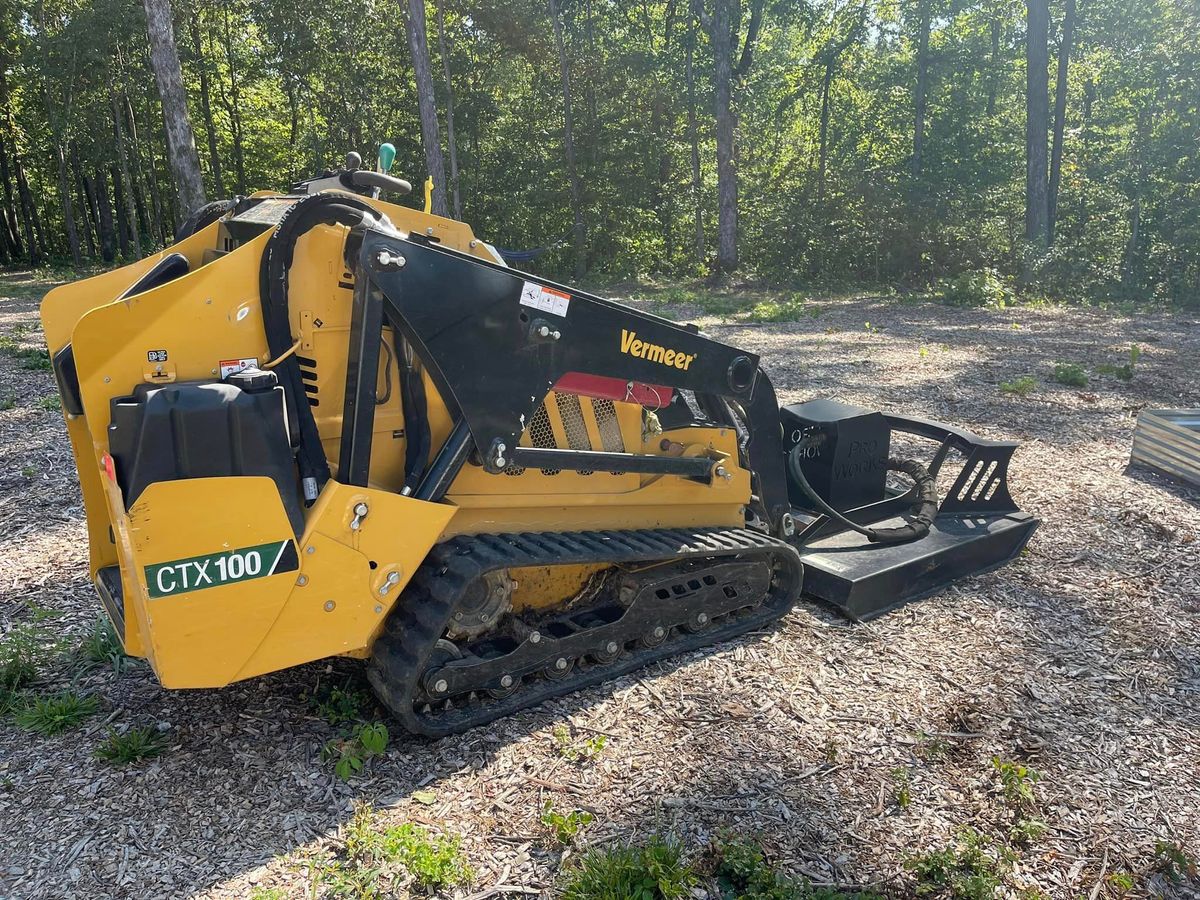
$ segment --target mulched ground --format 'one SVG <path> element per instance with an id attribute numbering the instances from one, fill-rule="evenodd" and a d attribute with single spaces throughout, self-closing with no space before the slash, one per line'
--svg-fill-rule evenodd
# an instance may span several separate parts
<path id="1" fill-rule="evenodd" d="M 353 667 L 316 664 L 216 691 L 164 692 L 146 666 L 81 673 L 65 655 L 50 662 L 42 689 L 74 687 L 100 696 L 104 710 L 79 730 L 49 740 L 0 723 L 0 897 L 244 897 L 257 886 L 308 897 L 303 858 L 335 844 L 356 800 L 377 804 L 384 822 L 416 821 L 459 835 L 478 877 L 459 897 L 547 894 L 564 859 L 547 847 L 539 815 L 544 802 L 595 812 L 581 847 L 669 832 L 697 853 L 722 830 L 757 836 L 779 869 L 823 883 L 869 886 L 892 897 L 913 891 L 904 859 L 950 842 L 961 825 L 1002 836 L 1009 825 L 991 759 L 1017 760 L 1039 771 L 1038 814 L 1049 829 L 1020 853 L 1007 885 L 1065 898 L 1119 896 L 1112 873 L 1132 873 L 1136 895 L 1197 896 L 1196 883 L 1172 886 L 1151 870 L 1157 841 L 1177 842 L 1195 857 L 1200 845 L 1200 493 L 1126 469 L 1136 413 L 1144 407 L 1200 406 L 1200 325 L 1195 314 L 1117 313 L 1057 309 L 967 310 L 858 297 L 823 301 L 821 315 L 783 324 L 702 323 L 713 336 L 761 352 L 784 403 L 819 395 L 960 423 L 987 437 L 1021 439 L 1010 480 L 1018 503 L 1044 520 L 1027 553 L 1004 570 L 974 578 L 867 625 L 852 625 L 820 609 L 801 605 L 777 629 L 649 669 L 458 737 L 431 743 L 395 735 L 387 752 L 349 784 L 335 778 L 319 750 L 337 731 L 314 713 L 308 694 Z M 38 406 L 53 391 L 51 375 L 0 356 L 0 437 L 0 632 L 50 611 L 46 624 L 73 645 L 89 631 L 100 607 L 86 576 L 86 540 L 72 462 L 59 413 Z M 109 724 L 155 724 L 167 730 L 172 750 L 158 759 L 121 769 L 92 756 Z M 14 275 L 0 281 L 0 336 L 34 324 L 42 282 Z M 1143 350 L 1131 382 L 1094 374 L 1087 389 L 1052 383 L 1053 363 L 1122 364 L 1134 342 Z M 605 733 L 608 746 L 592 761 L 569 760 L 552 733 L 564 724 L 577 741 Z M 1038 381 L 1027 398 L 1004 393 L 998 386 L 1026 374 Z M 912 802 L 896 802 L 902 780 Z"/>

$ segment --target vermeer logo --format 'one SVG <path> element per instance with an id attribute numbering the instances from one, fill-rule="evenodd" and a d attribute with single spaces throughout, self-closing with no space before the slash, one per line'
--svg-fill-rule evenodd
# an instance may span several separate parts
<path id="1" fill-rule="evenodd" d="M 619 351 L 629 355 L 683 370 L 687 370 L 692 362 L 696 359 L 697 354 L 686 354 L 680 351 L 673 350 L 638 339 L 636 333 L 622 328 L 621 346 Z"/>

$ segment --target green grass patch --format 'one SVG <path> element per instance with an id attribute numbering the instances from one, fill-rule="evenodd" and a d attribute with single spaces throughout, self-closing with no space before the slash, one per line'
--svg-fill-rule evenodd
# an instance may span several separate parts
<path id="1" fill-rule="evenodd" d="M 823 311 L 819 307 L 809 304 L 801 294 L 795 294 L 787 298 L 762 300 L 752 305 L 746 316 L 746 321 L 763 323 L 794 322 L 806 317 L 811 318 L 818 318 Z"/>
<path id="2" fill-rule="evenodd" d="M 97 749 L 95 754 L 98 758 L 114 764 L 123 765 L 158 756 L 165 752 L 168 746 L 167 735 L 151 727 L 140 726 L 130 728 L 123 732 L 110 729 L 107 738 Z"/>
<path id="3" fill-rule="evenodd" d="M 83 696 L 70 691 L 63 691 L 58 693 L 28 697 L 23 704 L 17 707 L 15 715 L 16 724 L 22 728 L 48 737 L 76 727 L 99 710 L 99 700 L 93 696 Z"/>
<path id="4" fill-rule="evenodd" d="M 116 630 L 107 616 L 101 615 L 96 618 L 89 633 L 81 642 L 78 649 L 78 656 L 88 665 L 111 666 L 116 674 L 121 674 L 128 664 L 130 657 L 126 654 Z"/>
<path id="5" fill-rule="evenodd" d="M 14 409 L 16 405 L 15 397 L 10 396 L 0 398 L 0 411 L 8 411 Z"/>
<path id="6" fill-rule="evenodd" d="M 1037 381 L 1032 376 L 1026 375 L 1011 380 L 1000 383 L 999 388 L 1002 393 L 1011 394 L 1022 397 L 1026 397 L 1034 391 L 1037 387 Z"/>
<path id="7" fill-rule="evenodd" d="M 563 876 L 561 900 L 672 900 L 690 896 L 690 888 L 699 880 L 692 867 L 684 861 L 681 847 L 675 842 L 653 837 L 645 844 L 593 849 L 584 854 Z"/>
<path id="8" fill-rule="evenodd" d="M 1055 382 L 1063 385 L 1082 388 L 1087 386 L 1089 380 L 1086 372 L 1082 366 L 1072 363 L 1055 363 L 1052 377 Z"/>
<path id="9" fill-rule="evenodd" d="M 552 737 L 556 751 L 565 759 L 573 762 L 588 761 L 595 759 L 602 753 L 607 745 L 608 735 L 598 734 L 582 740 L 574 740 L 568 728 L 564 725 L 559 725 L 554 729 Z"/>
<path id="10" fill-rule="evenodd" d="M 32 370 L 50 370 L 52 366 L 48 351 L 44 348 L 22 346 L 19 341 L 19 337 L 24 335 L 18 335 L 18 338 L 7 336 L 0 338 L 0 352 L 16 360 L 22 368 Z"/>
<path id="11" fill-rule="evenodd" d="M 61 399 L 58 394 L 51 394 L 43 397 L 38 400 L 37 404 L 40 409 L 47 411 L 62 411 Z"/>

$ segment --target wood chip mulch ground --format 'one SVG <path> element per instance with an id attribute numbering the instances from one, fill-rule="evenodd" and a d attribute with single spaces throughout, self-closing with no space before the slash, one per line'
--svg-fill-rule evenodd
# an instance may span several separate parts
<path id="1" fill-rule="evenodd" d="M 1196 896 L 1196 883 L 1172 884 L 1154 869 L 1159 841 L 1200 852 L 1200 493 L 1127 468 L 1135 417 L 1143 407 L 1200 407 L 1200 325 L 1196 315 L 1052 309 L 969 310 L 855 297 L 822 302 L 819 315 L 776 325 L 701 320 L 706 332 L 761 353 L 784 403 L 816 395 L 958 423 L 986 437 L 1021 440 L 1009 480 L 1019 504 L 1044 520 L 1026 554 L 1005 569 L 970 579 L 864 626 L 851 624 L 822 609 L 802 604 L 775 630 L 672 661 L 455 738 L 431 743 L 394 734 L 386 753 L 350 782 L 340 781 L 319 752 L 337 731 L 314 712 L 310 693 L 354 668 L 344 662 L 315 664 L 215 691 L 164 692 L 146 666 L 81 671 L 69 653 L 48 660 L 40 690 L 73 688 L 99 696 L 103 710 L 80 729 L 47 739 L 0 722 L 0 897 L 243 897 L 273 887 L 280 896 L 309 897 L 304 858 L 336 844 L 357 800 L 376 805 L 384 822 L 414 821 L 460 836 L 476 877 L 457 897 L 549 895 L 565 853 L 549 849 L 539 815 L 545 802 L 595 813 L 574 849 L 666 832 L 696 853 L 723 831 L 756 836 L 779 869 L 822 884 L 863 885 L 893 897 L 915 889 L 905 859 L 952 842 L 961 825 L 1002 836 L 1010 823 L 992 757 L 1036 769 L 1037 815 L 1049 828 L 1020 851 L 1006 885 L 1056 898 L 1120 896 L 1113 874 L 1130 873 L 1136 895 Z M 87 577 L 86 534 L 61 413 L 40 405 L 54 390 L 51 377 L 0 351 L 0 635 L 39 616 L 71 647 L 90 631 L 100 608 Z M 148 724 L 169 735 L 168 753 L 122 768 L 95 759 L 95 748 L 113 725 Z M 46 285 L 30 276 L 0 279 L 0 334 L 37 346 L 36 303 Z M 606 734 L 607 746 L 591 761 L 562 753 L 561 725 L 572 742 Z M 1093 374 L 1087 388 L 1065 387 L 1050 378 L 1055 362 L 1077 363 Z M 1125 362 L 1134 343 L 1143 351 L 1130 381 L 1095 371 Z M 1026 397 L 1004 392 L 1000 386 L 1029 374 L 1037 383 Z"/>

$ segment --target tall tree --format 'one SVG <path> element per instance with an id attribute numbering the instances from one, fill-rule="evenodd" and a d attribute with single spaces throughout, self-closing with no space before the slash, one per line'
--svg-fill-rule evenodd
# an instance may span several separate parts
<path id="1" fill-rule="evenodd" d="M 452 193 L 454 218 L 462 220 L 462 208 L 460 192 L 457 147 L 454 118 L 455 104 L 450 62 L 445 35 L 444 8 L 444 0 L 436 0 L 439 53 L 442 63 L 446 95 L 447 138 L 450 161 L 450 182 Z"/>
<path id="2" fill-rule="evenodd" d="M 560 66 L 563 102 L 564 130 L 564 145 L 570 188 L 573 223 L 574 270 L 576 279 L 582 278 L 587 270 L 587 233 L 583 210 L 582 185 L 578 173 L 575 153 L 570 64 L 565 44 L 562 22 L 556 0 L 548 0 L 548 7 L 554 33 L 554 38 Z"/>
<path id="3" fill-rule="evenodd" d="M 1025 204 L 1026 240 L 1036 248 L 1045 249 L 1048 241 L 1048 216 L 1047 153 L 1049 109 L 1048 90 L 1048 54 L 1049 20 L 1048 0 L 1026 0 L 1027 23 L 1026 46 L 1026 200 Z"/>
<path id="4" fill-rule="evenodd" d="M 440 142 L 440 136 L 427 36 L 425 0 L 407 0 L 406 25 L 415 78 L 422 138 L 428 174 L 433 180 L 431 211 L 434 215 L 447 216 L 447 210 L 444 160 Z"/>
<path id="5" fill-rule="evenodd" d="M 1066 0 L 1057 63 L 1057 77 L 1055 90 L 1054 119 L 1047 203 L 1047 244 L 1053 244 L 1056 230 L 1058 196 L 1061 177 L 1067 97 L 1069 64 L 1074 36 L 1076 13 L 1076 0 Z"/>
<path id="6" fill-rule="evenodd" d="M 694 0 L 694 9 L 708 35 L 714 58 L 714 114 L 716 129 L 718 200 L 717 252 L 714 275 L 718 277 L 736 270 L 738 263 L 738 179 L 736 142 L 737 116 L 734 106 L 734 89 L 750 70 L 763 16 L 765 0 L 751 0 L 749 22 L 742 40 L 742 8 L 739 0 L 715 0 L 711 13 L 705 9 L 704 0 Z"/>
<path id="7" fill-rule="evenodd" d="M 922 173 L 926 122 L 926 106 L 928 87 L 928 72 L 929 64 L 928 53 L 931 25 L 931 0 L 919 0 L 918 6 L 917 39 L 917 54 L 916 59 L 917 69 L 914 93 L 914 119 L 912 169 L 914 178 L 919 179 Z"/>
<path id="8" fill-rule="evenodd" d="M 184 217 L 205 203 L 205 195 L 198 156 L 187 106 L 187 100 L 174 33 L 170 0 L 143 0 L 151 49 L 151 62 L 162 104 L 169 160 L 175 183 L 180 215 Z"/>

